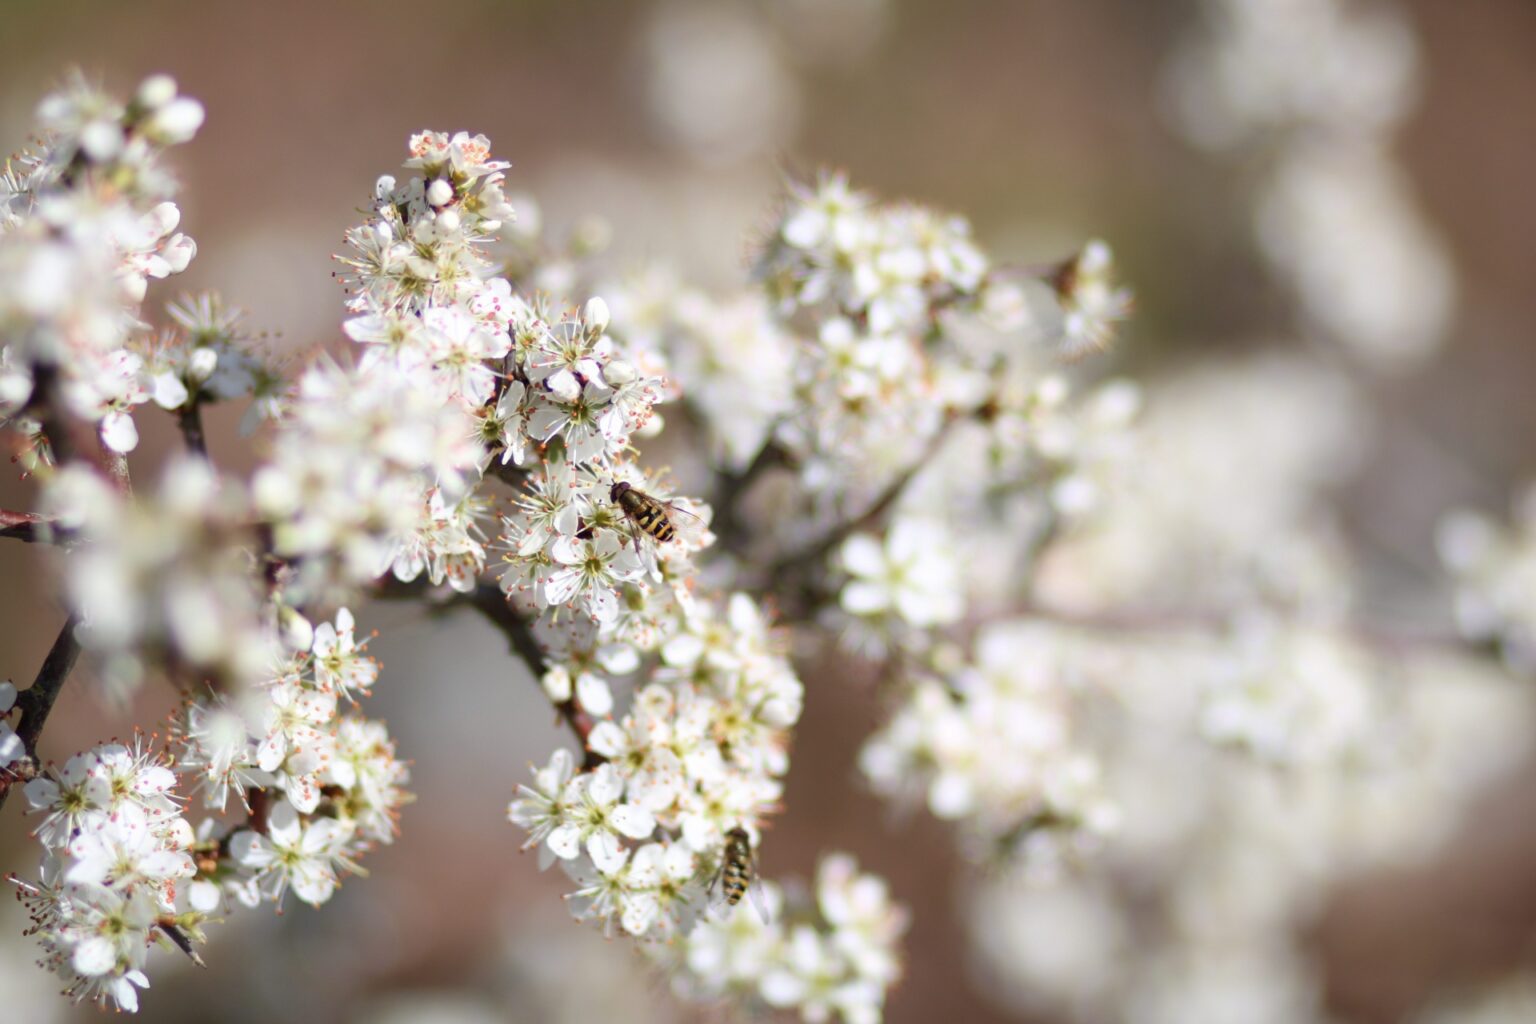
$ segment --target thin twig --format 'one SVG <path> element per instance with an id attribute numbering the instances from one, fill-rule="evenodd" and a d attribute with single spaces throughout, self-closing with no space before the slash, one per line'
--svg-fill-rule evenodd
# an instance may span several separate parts
<path id="1" fill-rule="evenodd" d="M 1237 625 L 1229 612 L 1197 609 L 1157 608 L 1122 608 L 1081 611 L 1034 604 L 1010 608 L 1010 615 L 1039 619 L 1070 628 L 1127 634 L 1178 633 L 1222 634 Z M 1410 631 L 1357 621 L 1346 621 L 1335 624 L 1319 623 L 1320 627 L 1337 633 L 1381 654 L 1398 655 L 1417 650 L 1478 651 L 1478 644 L 1454 632 Z"/>
<path id="2" fill-rule="evenodd" d="M 16 539 L 28 543 L 63 543 L 57 523 L 47 517 L 34 513 L 0 509 L 0 538 Z"/>
<path id="3" fill-rule="evenodd" d="M 891 480 L 864 512 L 836 524 L 815 541 L 776 560 L 768 569 L 768 589 L 780 594 L 795 576 L 820 562 L 835 548 L 854 533 L 876 526 L 900 498 L 911 481 L 928 463 L 941 447 L 954 423 L 961 418 L 961 414 L 951 413 L 929 439 L 922 452 L 908 467 Z"/>
<path id="4" fill-rule="evenodd" d="M 61 690 L 77 659 L 81 649 L 75 634 L 79 619 L 72 614 L 61 629 L 31 686 L 17 695 L 16 706 L 21 713 L 20 722 L 15 731 L 23 743 L 26 754 L 22 761 L 0 773 L 0 806 L 2 806 L 13 783 L 35 777 L 38 768 L 37 747 L 44 726 Z"/>

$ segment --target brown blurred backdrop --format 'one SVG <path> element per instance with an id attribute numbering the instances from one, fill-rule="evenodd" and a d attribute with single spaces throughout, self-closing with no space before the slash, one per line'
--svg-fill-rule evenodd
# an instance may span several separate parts
<path id="1" fill-rule="evenodd" d="M 150 71 L 169 71 L 208 108 L 205 129 L 172 159 L 185 181 L 182 225 L 200 248 L 188 273 L 151 291 L 151 307 L 185 289 L 216 288 L 292 349 L 338 344 L 341 301 L 330 259 L 377 176 L 399 166 L 407 134 L 425 128 L 483 131 L 513 164 L 508 187 L 536 196 L 556 233 L 592 213 L 612 224 L 617 261 L 663 256 L 705 284 L 726 287 L 742 279 L 745 247 L 784 172 L 843 166 L 858 184 L 964 211 L 1000 259 L 1050 256 L 1090 234 L 1112 239 L 1138 294 L 1138 316 L 1118 359 L 1134 372 L 1285 334 L 1289 307 L 1253 256 L 1241 168 L 1195 152 L 1170 131 L 1159 107 L 1158 73 L 1195 13 L 1193 3 L 1126 0 L 845 3 L 823 20 L 812 2 L 755 5 L 780 75 L 738 82 L 702 143 L 657 110 L 678 22 L 654 4 L 552 2 L 183 4 L 0 1 L 0 146 L 20 146 L 38 98 L 74 64 L 124 92 Z M 296 904 L 279 920 L 263 909 L 218 930 L 207 972 L 161 971 L 143 1013 L 146 1021 L 422 1020 L 411 993 L 453 988 L 517 1010 L 477 1019 L 548 1020 L 557 979 L 590 989 L 590 1020 L 671 1020 L 685 1015 L 618 942 L 606 944 L 565 921 L 558 877 L 540 876 L 502 815 L 513 786 L 560 735 L 542 699 L 477 620 L 431 623 L 409 609 L 374 605 L 359 615 L 386 667 L 370 712 L 386 717 L 413 765 L 419 802 L 405 811 L 403 836 L 321 914 Z M 1347 496 L 1358 541 L 1425 554 L 1436 515 L 1452 502 L 1501 507 L 1512 483 L 1536 473 L 1536 191 L 1536 5 L 1527 0 L 1405 3 L 1422 46 L 1423 94 L 1399 147 L 1423 207 L 1452 250 L 1462 296 L 1452 338 L 1425 370 L 1381 385 L 1389 424 L 1367 471 Z M 1520 780 L 1486 799 L 1475 826 L 1432 867 L 1361 883 L 1338 895 L 1318 937 L 1332 1007 L 1341 1020 L 1389 1022 L 1431 993 L 1532 962 L 1536 921 L 1536 815 Z M 915 911 L 907 979 L 890 1000 L 891 1022 L 1009 1019 L 974 990 L 951 897 L 960 874 L 945 831 L 926 816 L 896 823 L 854 780 L 853 753 L 879 715 L 870 687 L 858 681 L 810 688 L 786 802 L 764 866 L 775 874 L 810 871 L 818 849 L 845 846 L 886 877 Z M 30 681 L 62 617 L 41 575 L 47 553 L 10 543 L 0 549 L 0 675 Z M 102 707 L 83 673 L 69 688 L 43 746 L 55 758 L 165 715 L 173 695 L 150 686 L 129 710 Z M 26 962 L 18 906 L 0 910 L 6 985 L 52 985 Z M 18 799 L 0 815 L 0 869 L 29 871 L 33 857 Z M 150 472 L 171 441 L 171 420 L 146 406 L 135 472 Z M 233 431 L 240 409 L 212 411 L 212 452 L 227 467 L 250 465 Z M 728 68 L 749 60 L 728 19 L 707 27 Z M 28 491 L 8 473 L 0 483 L 0 506 L 25 506 Z M 26 1005 L 67 1015 L 59 1000 Z"/>

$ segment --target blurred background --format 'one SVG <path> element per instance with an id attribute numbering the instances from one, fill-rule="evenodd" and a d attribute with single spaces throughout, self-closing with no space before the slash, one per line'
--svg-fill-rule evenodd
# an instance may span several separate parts
<path id="1" fill-rule="evenodd" d="M 189 271 L 150 299 L 215 287 L 283 350 L 340 347 L 341 296 L 330 262 L 380 174 L 396 170 L 408 135 L 422 129 L 483 131 L 512 164 L 507 189 L 533 196 L 550 236 L 609 231 L 615 267 L 661 259 L 706 288 L 736 287 L 783 178 L 840 166 L 862 187 L 964 213 L 999 262 L 1061 257 L 1090 236 L 1110 239 L 1138 301 L 1113 369 L 1141 377 L 1304 334 L 1310 314 L 1283 271 L 1299 242 L 1255 211 L 1255 184 L 1284 134 L 1235 148 L 1220 137 L 1221 113 L 1192 109 L 1182 86 L 1220 7 L 1183 0 L 951 0 L 764 0 L 758 3 L 495 2 L 212 5 L 0 1 L 0 138 L 9 150 L 24 144 L 37 100 L 73 65 L 125 92 L 149 72 L 168 71 L 208 109 L 206 127 L 171 159 L 184 181 L 182 226 L 200 245 Z M 568 922 L 558 877 L 541 875 L 503 814 L 515 782 L 565 734 L 491 628 L 472 618 L 431 621 L 416 609 L 376 604 L 358 614 L 385 669 L 369 712 L 386 719 L 415 775 L 401 835 L 320 914 L 294 902 L 283 916 L 248 912 L 216 931 L 205 972 L 164 963 L 142 1013 L 152 1021 L 658 1021 L 727 1018 L 724 1008 L 684 1008 L 626 947 Z M 1376 421 L 1362 467 L 1338 493 L 1351 542 L 1382 557 L 1374 582 L 1389 605 L 1398 581 L 1433 564 L 1434 522 L 1453 504 L 1500 510 L 1536 469 L 1536 282 L 1530 251 L 1536 232 L 1536 7 L 1527 0 L 1343 3 L 1401 24 L 1402 111 L 1368 121 L 1425 256 L 1403 280 L 1416 320 L 1379 329 L 1364 364 Z M 1464 825 L 1428 858 L 1333 885 L 1304 942 L 1330 1020 L 1388 1023 L 1536 965 L 1536 765 L 1524 763 L 1473 800 Z M 774 824 L 764 870 L 808 876 L 821 849 L 849 848 L 913 909 L 905 979 L 889 998 L 889 1021 L 1060 1019 L 1009 997 L 977 962 L 962 916 L 968 876 L 944 827 L 923 814 L 899 821 L 861 787 L 853 767 L 858 745 L 881 718 L 872 680 L 811 677 L 783 814 Z M 46 584 L 45 551 L 0 545 L 0 676 L 29 681 L 63 617 Z M 86 670 L 65 692 L 42 753 L 57 758 L 170 713 L 174 694 L 147 686 L 129 709 L 102 706 Z M 74 1019 L 32 960 L 19 904 L 0 903 L 0 1004 L 8 1021 Z M 18 799 L 0 815 L 0 869 L 29 871 L 35 854 Z M 210 409 L 211 449 L 224 466 L 250 465 L 234 434 L 241 408 Z M 152 468 L 174 442 L 172 418 L 144 414 L 134 472 Z M 25 506 L 26 485 L 0 479 L 0 507 Z M 1318 246 L 1371 264 L 1324 228 Z M 1340 208 L 1341 233 L 1358 209 Z"/>

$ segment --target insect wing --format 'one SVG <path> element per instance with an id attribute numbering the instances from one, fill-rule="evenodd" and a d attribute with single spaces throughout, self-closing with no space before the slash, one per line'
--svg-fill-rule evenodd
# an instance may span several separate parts
<path id="1" fill-rule="evenodd" d="M 703 519 L 675 503 L 668 503 L 666 507 L 669 518 L 677 539 L 689 546 L 697 546 L 701 543 L 708 528 Z"/>
<path id="2" fill-rule="evenodd" d="M 756 867 L 754 862 L 752 879 L 747 889 L 747 897 L 762 923 L 768 926 L 771 922 L 771 915 L 765 891 L 756 871 Z"/>
<path id="3" fill-rule="evenodd" d="M 726 888 L 723 882 L 725 871 L 723 864 L 721 869 L 716 872 L 707 890 L 706 905 L 710 916 L 719 919 L 727 917 L 731 909 Z"/>

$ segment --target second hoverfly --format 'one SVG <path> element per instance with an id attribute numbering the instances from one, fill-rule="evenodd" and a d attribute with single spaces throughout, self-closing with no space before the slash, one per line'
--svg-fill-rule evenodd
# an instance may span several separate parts
<path id="1" fill-rule="evenodd" d="M 712 915 L 721 916 L 733 909 L 746 897 L 762 922 L 768 925 L 771 916 L 763 891 L 750 835 L 744 827 L 737 825 L 725 833 L 725 842 L 719 867 L 708 893 L 708 905 Z"/>
<path id="2" fill-rule="evenodd" d="M 620 481 L 612 484 L 609 497 L 620 509 L 633 528 L 662 544 L 679 539 L 691 544 L 697 543 L 705 531 L 705 525 L 700 518 L 672 503 L 663 501 L 637 489 L 627 482 Z"/>

